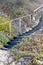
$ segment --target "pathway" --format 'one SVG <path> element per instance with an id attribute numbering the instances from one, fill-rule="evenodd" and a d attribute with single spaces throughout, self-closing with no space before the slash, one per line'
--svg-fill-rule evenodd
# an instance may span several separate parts
<path id="1" fill-rule="evenodd" d="M 28 36 L 40 29 L 43 25 L 43 16 L 42 16 L 39 21 L 38 25 L 37 25 L 33 28 L 31 29 L 33 30 L 29 30 L 29 31 L 24 33 L 21 35 L 15 37 L 11 40 L 8 42 L 7 41 L 7 45 L 4 45 L 4 48 L 10 49 L 11 48 L 15 45 L 18 45 L 16 44 L 20 43 L 21 39 L 26 36 Z"/>

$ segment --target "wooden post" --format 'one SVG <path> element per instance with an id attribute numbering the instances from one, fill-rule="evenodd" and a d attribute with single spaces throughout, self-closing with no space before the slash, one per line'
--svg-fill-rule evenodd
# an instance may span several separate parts
<path id="1" fill-rule="evenodd" d="M 22 19 L 19 19 L 19 33 L 21 34 L 22 33 L 21 26 Z"/>
<path id="2" fill-rule="evenodd" d="M 30 14 L 30 23 L 32 22 L 31 18 L 32 19 Z"/>
<path id="3" fill-rule="evenodd" d="M 11 20 L 9 23 L 9 28 L 10 36 L 11 38 Z"/>

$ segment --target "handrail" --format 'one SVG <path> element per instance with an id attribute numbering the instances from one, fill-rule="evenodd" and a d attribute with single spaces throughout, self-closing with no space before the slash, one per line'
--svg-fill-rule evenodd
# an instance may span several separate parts
<path id="1" fill-rule="evenodd" d="M 9 20 L 8 22 L 2 23 L 0 25 L 3 25 L 9 23 Z"/>
<path id="2" fill-rule="evenodd" d="M 28 15 L 16 18 L 17 19 L 13 19 L 4 23 L 1 23 L 0 25 L 3 25 L 11 22 L 17 20 L 21 19 L 25 17 L 30 16 L 29 13 Z"/>
<path id="3" fill-rule="evenodd" d="M 28 15 L 22 16 L 15 19 L 11 20 L 12 21 L 24 18 L 25 17 L 30 16 L 29 13 Z"/>
<path id="4" fill-rule="evenodd" d="M 41 6 L 34 10 L 34 12 L 35 12 L 42 7 L 43 7 L 43 5 L 41 5 Z"/>

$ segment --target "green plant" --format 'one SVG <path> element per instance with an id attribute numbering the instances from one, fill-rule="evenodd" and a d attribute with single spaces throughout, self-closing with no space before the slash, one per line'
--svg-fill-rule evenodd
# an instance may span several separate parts
<path id="1" fill-rule="evenodd" d="M 18 15 L 22 15 L 26 13 L 25 12 L 23 8 L 19 9 L 15 8 L 14 7 L 12 11 L 15 18 L 18 17 L 20 16 Z"/>
<path id="2" fill-rule="evenodd" d="M 23 1 L 21 0 L 17 0 L 16 5 L 19 6 L 23 6 Z"/>

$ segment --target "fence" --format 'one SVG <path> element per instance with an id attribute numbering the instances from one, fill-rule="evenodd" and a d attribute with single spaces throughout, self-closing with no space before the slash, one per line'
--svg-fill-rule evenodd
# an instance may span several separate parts
<path id="1" fill-rule="evenodd" d="M 41 14 L 42 16 L 43 11 L 42 11 L 41 10 L 39 14 L 39 10 L 42 9 L 43 10 L 43 7 L 43 6 L 42 6 L 37 9 L 33 11 L 37 13 L 33 14 L 30 14 L 29 16 L 29 14 L 25 16 L 22 16 L 18 18 L 17 18 L 6 22 L 5 20 L 5 23 L 1 23 L 0 26 L 4 27 L 3 26 L 3 25 L 7 25 L 8 23 L 8 29 L 4 31 L 6 35 L 11 36 L 9 37 L 13 36 L 24 33 L 27 31 L 30 31 L 28 30 L 32 29 L 33 25 L 34 27 L 34 22 L 36 23 L 37 19 L 41 18 L 40 17 Z M 36 21 L 35 19 L 34 21 L 33 23 L 32 21 L 32 17 L 35 17 Z M 6 28 L 5 27 L 5 29 L 6 29 Z M 8 30 L 8 31 L 7 32 L 7 30 Z"/>

